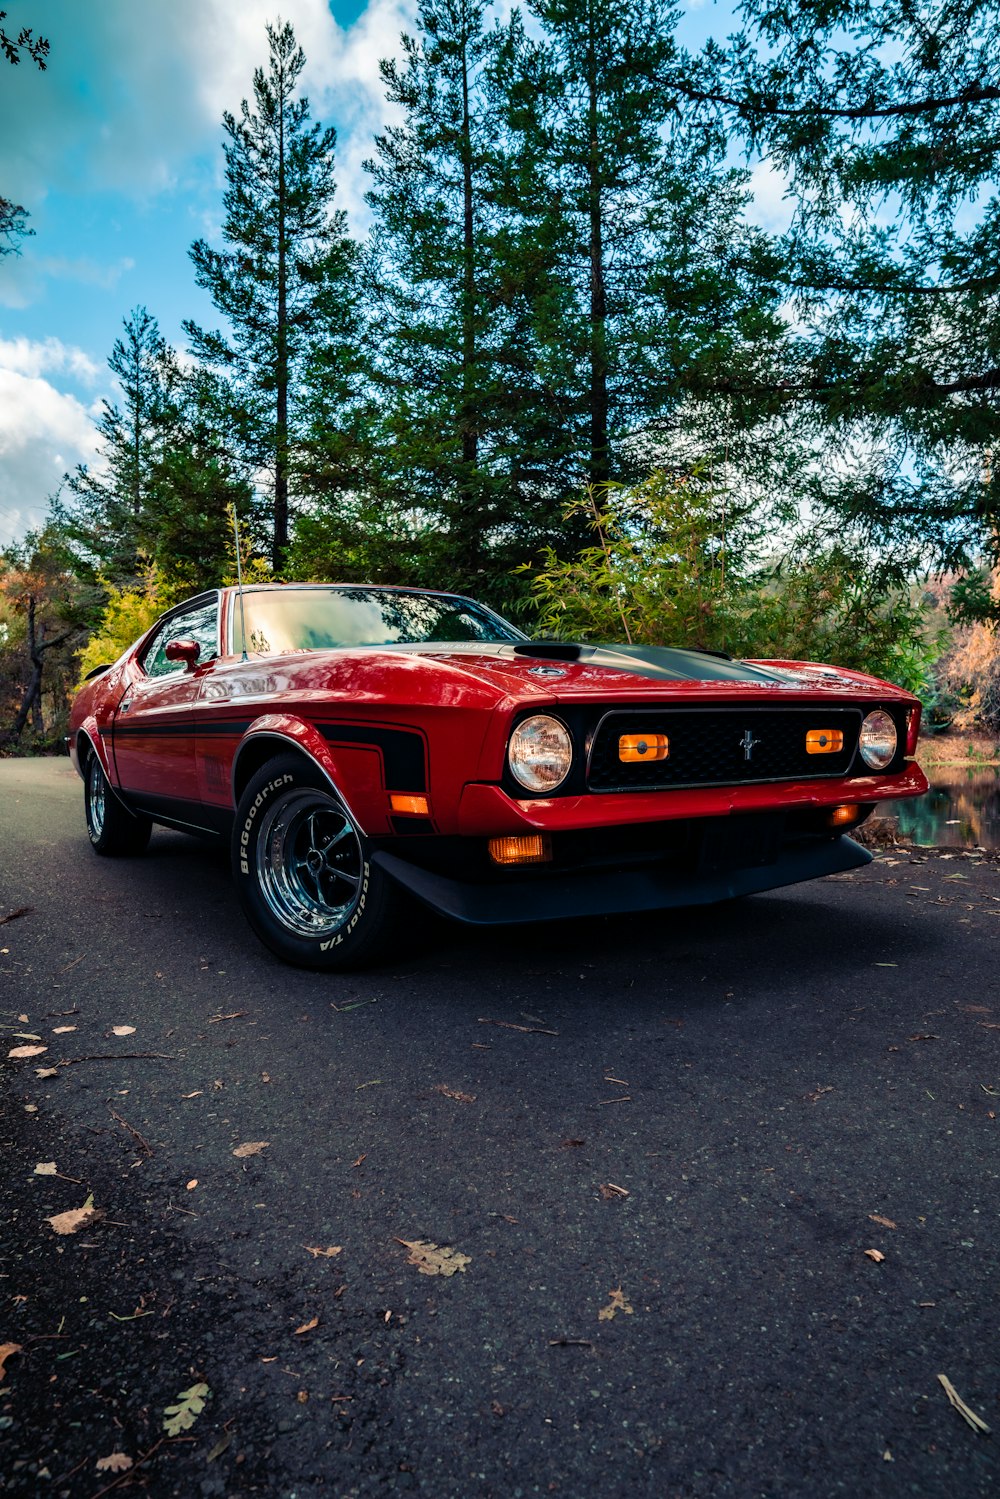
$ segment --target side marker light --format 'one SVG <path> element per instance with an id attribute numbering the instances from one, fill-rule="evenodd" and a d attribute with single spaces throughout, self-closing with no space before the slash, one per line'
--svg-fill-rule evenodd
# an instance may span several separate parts
<path id="1" fill-rule="evenodd" d="M 490 839 L 488 846 L 490 855 L 494 862 L 501 865 L 528 864 L 537 864 L 552 861 L 551 837 L 545 834 L 534 835 L 497 837 Z"/>
<path id="2" fill-rule="evenodd" d="M 390 797 L 390 806 L 392 811 L 396 813 L 423 816 L 429 816 L 429 803 L 426 795 L 392 793 Z"/>

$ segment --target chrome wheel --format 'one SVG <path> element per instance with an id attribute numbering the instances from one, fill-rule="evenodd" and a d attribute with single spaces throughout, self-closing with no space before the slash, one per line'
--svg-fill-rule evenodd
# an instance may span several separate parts
<path id="1" fill-rule="evenodd" d="M 104 831 L 106 812 L 105 777 L 96 753 L 91 755 L 88 776 L 88 797 L 87 808 L 89 817 L 91 834 L 95 841 L 100 839 Z"/>
<path id="2" fill-rule="evenodd" d="M 265 812 L 256 845 L 256 870 L 260 891 L 270 912 L 288 931 L 304 937 L 327 937 L 344 927 L 359 904 L 364 879 L 364 857 L 358 833 L 347 811 L 331 796 L 310 786 L 287 790 Z"/>

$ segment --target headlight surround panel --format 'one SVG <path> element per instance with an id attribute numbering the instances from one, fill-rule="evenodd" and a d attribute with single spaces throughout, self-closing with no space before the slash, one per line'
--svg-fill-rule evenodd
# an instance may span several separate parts
<path id="1" fill-rule="evenodd" d="M 503 789 L 515 799 L 526 800 L 550 796 L 561 797 L 586 794 L 593 789 L 588 785 L 587 762 L 599 725 L 609 714 L 625 711 L 606 703 L 601 705 L 561 703 L 557 705 L 522 710 L 515 719 L 505 746 L 501 782 Z M 897 773 L 905 767 L 906 704 L 880 702 L 877 698 L 837 705 L 843 708 L 850 707 L 858 717 L 851 738 L 853 750 L 850 762 L 840 773 L 847 779 Z M 533 717 L 555 718 L 567 729 L 572 739 L 573 757 L 572 765 L 566 777 L 555 788 L 533 792 L 513 775 L 508 756 L 510 740 L 524 722 Z M 895 753 L 888 764 L 879 768 L 871 767 L 862 757 L 858 740 L 861 720 L 876 712 L 884 713 L 895 726 L 897 740 Z M 629 706 L 629 713 L 637 712 L 634 704 Z M 717 706 L 706 704 L 705 709 Z"/>

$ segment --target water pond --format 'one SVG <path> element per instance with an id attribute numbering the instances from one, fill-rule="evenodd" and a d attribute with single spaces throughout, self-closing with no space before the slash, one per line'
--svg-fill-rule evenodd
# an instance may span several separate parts
<path id="1" fill-rule="evenodd" d="M 894 818 L 905 840 L 921 845 L 963 848 L 980 847 L 992 849 L 1000 848 L 1000 766 L 947 764 L 924 767 L 931 787 L 923 797 L 902 803 L 884 803 L 877 808 L 878 814 Z"/>

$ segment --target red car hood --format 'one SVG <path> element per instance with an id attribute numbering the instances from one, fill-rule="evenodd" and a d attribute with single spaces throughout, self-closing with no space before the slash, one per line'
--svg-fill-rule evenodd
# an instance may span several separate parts
<path id="1" fill-rule="evenodd" d="M 748 693 L 787 700 L 788 696 L 834 699 L 855 698 L 863 692 L 907 698 L 909 694 L 868 675 L 811 663 L 739 661 L 707 653 L 665 647 L 572 645 L 526 642 L 522 644 L 442 643 L 337 649 L 269 659 L 267 667 L 289 687 L 308 684 L 315 691 L 325 678 L 331 690 L 344 689 L 351 678 L 358 696 L 367 697 L 374 676 L 392 677 L 401 700 L 434 696 L 428 676 L 451 681 L 455 688 L 462 679 L 496 693 L 496 699 L 565 701 L 622 697 L 695 701 L 704 697 L 745 699 Z M 259 672 L 259 660 L 249 668 Z"/>

